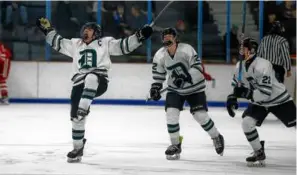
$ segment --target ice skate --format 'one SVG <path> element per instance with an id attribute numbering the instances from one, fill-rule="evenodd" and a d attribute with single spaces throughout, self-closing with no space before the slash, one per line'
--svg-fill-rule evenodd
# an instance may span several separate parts
<path id="1" fill-rule="evenodd" d="M 84 146 L 86 142 L 86 139 L 83 139 L 83 144 L 82 148 L 78 149 L 74 149 L 70 152 L 67 155 L 67 159 L 68 157 L 67 162 L 70 163 L 76 163 L 81 161 L 83 154 Z"/>
<path id="2" fill-rule="evenodd" d="M 266 157 L 264 147 L 264 141 L 259 142 L 261 143 L 262 147 L 261 149 L 254 152 L 252 156 L 246 158 L 248 168 L 249 167 L 265 167 L 265 161 Z"/>
<path id="3" fill-rule="evenodd" d="M 165 152 L 165 153 L 167 160 L 176 160 L 180 159 L 180 154 L 182 151 L 181 145 L 182 143 L 183 138 L 181 135 L 179 138 L 180 143 L 176 145 L 170 145 Z"/>
<path id="4" fill-rule="evenodd" d="M 0 104 L 3 105 L 9 105 L 9 98 L 7 97 L 2 98 L 0 100 Z"/>
<path id="5" fill-rule="evenodd" d="M 224 150 L 224 138 L 220 133 L 219 136 L 214 138 L 213 137 L 213 142 L 215 149 L 218 155 L 219 154 L 221 156 L 223 156 Z"/>

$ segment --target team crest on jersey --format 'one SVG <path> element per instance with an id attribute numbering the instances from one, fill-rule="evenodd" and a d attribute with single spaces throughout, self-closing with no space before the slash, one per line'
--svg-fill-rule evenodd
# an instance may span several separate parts
<path id="1" fill-rule="evenodd" d="M 86 49 L 84 50 L 79 52 L 81 56 L 81 57 L 78 61 L 79 64 L 81 68 L 79 69 L 86 69 L 94 67 L 98 66 L 97 65 L 97 54 L 95 50 L 93 49 Z"/>
<path id="2" fill-rule="evenodd" d="M 173 82 L 178 79 L 183 79 L 184 82 L 189 82 L 187 83 L 193 84 L 191 76 L 188 72 L 187 68 L 186 67 L 186 66 L 181 63 L 177 63 L 171 66 L 167 67 L 167 69 L 171 71 L 171 75 L 170 75 L 173 80 Z"/>

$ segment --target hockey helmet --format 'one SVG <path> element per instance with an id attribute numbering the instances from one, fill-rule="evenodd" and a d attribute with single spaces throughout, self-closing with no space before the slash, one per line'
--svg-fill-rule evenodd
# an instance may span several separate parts
<path id="1" fill-rule="evenodd" d="M 177 37 L 177 30 L 174 28 L 165 28 L 162 32 L 161 37 L 163 41 L 165 35 L 170 35 L 168 34 L 175 36 L 173 37 Z"/>
<path id="2" fill-rule="evenodd" d="M 94 32 L 95 40 L 100 38 L 101 36 L 102 38 L 102 30 L 100 25 L 94 22 L 87 22 L 87 23 L 83 25 L 80 32 L 81 38 L 85 37 L 83 35 L 83 33 L 86 28 L 90 28 L 94 30 Z"/>
<path id="3" fill-rule="evenodd" d="M 248 38 L 250 37 L 246 38 L 243 40 L 243 47 L 249 48 L 247 49 L 252 53 L 250 54 L 254 54 L 256 53 L 258 48 L 258 44 L 256 40 L 252 38 Z"/>
<path id="4" fill-rule="evenodd" d="M 176 41 L 178 42 L 177 38 L 178 34 L 176 29 L 174 28 L 166 28 L 162 31 L 161 36 L 161 38 L 163 45 L 168 46 L 169 46 L 173 43 L 170 41 L 164 41 L 164 36 L 167 35 L 173 35 Z"/>
<path id="5" fill-rule="evenodd" d="M 269 34 L 283 35 L 283 34 L 285 31 L 284 25 L 279 21 L 274 21 L 272 24 L 272 26 L 269 32 Z"/>

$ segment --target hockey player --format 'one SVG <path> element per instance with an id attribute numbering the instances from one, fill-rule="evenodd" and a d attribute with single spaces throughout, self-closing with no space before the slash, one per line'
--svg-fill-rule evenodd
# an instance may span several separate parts
<path id="1" fill-rule="evenodd" d="M 90 22 L 82 26 L 81 33 L 81 38 L 66 39 L 59 35 L 52 27 L 49 21 L 44 18 L 37 19 L 37 25 L 46 36 L 46 40 L 56 51 L 73 58 L 73 68 L 74 74 L 72 78 L 73 84 L 71 95 L 71 112 L 70 112 L 72 124 L 72 136 L 74 149 L 67 154 L 68 162 L 76 162 L 80 161 L 83 155 L 83 151 L 86 140 L 84 135 L 86 118 L 89 113 L 91 104 L 93 99 L 102 95 L 107 90 L 108 84 L 108 74 L 111 64 L 110 55 L 122 55 L 130 53 L 141 45 L 143 41 L 150 37 L 153 31 L 150 26 L 146 25 L 134 34 L 126 38 L 116 40 L 112 37 L 102 37 L 102 33 L 100 25 Z"/>
<path id="2" fill-rule="evenodd" d="M 272 64 L 267 60 L 257 56 L 256 53 L 258 45 L 254 39 L 246 38 L 243 44 L 243 51 L 245 60 L 242 63 L 242 81 L 239 86 L 238 81 L 239 63 L 237 63 L 236 70 L 232 83 L 234 87 L 233 93 L 228 96 L 227 101 L 227 109 L 230 116 L 234 118 L 235 114 L 233 110 L 238 108 L 237 98 L 244 98 L 250 100 L 250 102 L 243 114 L 242 127 L 244 133 L 247 139 L 254 151 L 254 153 L 251 157 L 247 157 L 246 159 L 248 166 L 265 166 L 265 160 L 266 158 L 264 150 L 264 141 L 260 141 L 256 126 L 260 126 L 266 117 L 270 112 L 283 122 L 286 127 L 292 127 L 296 125 L 296 107 L 292 99 L 288 93 L 284 85 L 276 79 Z"/>
<path id="3" fill-rule="evenodd" d="M 163 47 L 157 51 L 153 59 L 153 63 L 152 72 L 154 81 L 151 86 L 150 93 L 151 99 L 158 101 L 161 97 L 160 92 L 163 83 L 166 79 L 166 74 L 168 74 L 168 78 L 167 83 L 168 85 L 165 110 L 166 111 L 167 127 L 171 142 L 171 144 L 165 152 L 166 158 L 169 160 L 175 160 L 180 158 L 182 139 L 179 132 L 180 129 L 179 124 L 179 116 L 185 102 L 186 101 L 189 103 L 191 112 L 194 118 L 211 137 L 217 153 L 218 154 L 222 155 L 224 150 L 224 138 L 218 131 L 214 123 L 208 115 L 208 110 L 206 102 L 205 87 L 205 79 L 202 72 L 201 60 L 200 59 L 192 46 L 184 43 L 180 43 L 177 39 L 177 31 L 173 28 L 167 28 L 162 31 L 162 39 Z"/>
<path id="4" fill-rule="evenodd" d="M 0 43 L 0 87 L 1 95 L 0 104 L 4 104 L 7 105 L 9 104 L 9 100 L 7 84 L 7 79 L 9 74 L 11 61 L 12 54 L 10 50 L 3 45 L 5 44 Z"/>

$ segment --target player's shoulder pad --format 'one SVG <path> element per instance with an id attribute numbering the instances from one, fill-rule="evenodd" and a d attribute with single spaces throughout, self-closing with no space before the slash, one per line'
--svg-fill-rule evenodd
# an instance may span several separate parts
<path id="1" fill-rule="evenodd" d="M 257 72 L 265 72 L 270 69 L 272 68 L 272 64 L 270 63 L 271 62 L 261 57 L 256 57 L 255 70 Z"/>
<path id="2" fill-rule="evenodd" d="M 185 43 L 179 43 L 178 45 L 182 50 L 186 52 L 190 52 L 191 51 L 195 49 L 189 44 Z"/>
<path id="3" fill-rule="evenodd" d="M 82 39 L 80 38 L 72 38 L 70 39 L 73 43 L 82 42 Z"/>
<path id="4" fill-rule="evenodd" d="M 104 41 L 102 42 L 113 40 L 116 38 L 109 36 L 105 37 L 100 38 L 100 40 Z"/>
<path id="5" fill-rule="evenodd" d="M 166 48 L 165 47 L 161 47 L 155 54 L 154 56 L 154 60 L 158 59 L 158 60 L 162 58 L 163 58 L 166 53 Z"/>
<path id="6" fill-rule="evenodd" d="M 103 37 L 97 40 L 101 42 L 99 43 L 102 43 L 104 45 L 108 45 L 109 42 L 113 40 L 115 40 L 115 38 L 114 37 L 106 36 L 108 37 Z"/>
<path id="7" fill-rule="evenodd" d="M 191 56 L 197 55 L 196 51 L 195 50 L 190 44 L 184 43 L 179 43 L 178 48 L 179 46 L 179 52 L 181 52 L 190 57 L 191 58 L 193 57 Z"/>
<path id="8" fill-rule="evenodd" d="M 80 38 L 71 38 L 70 40 L 73 44 L 78 46 L 83 44 L 84 43 L 82 39 Z"/>

